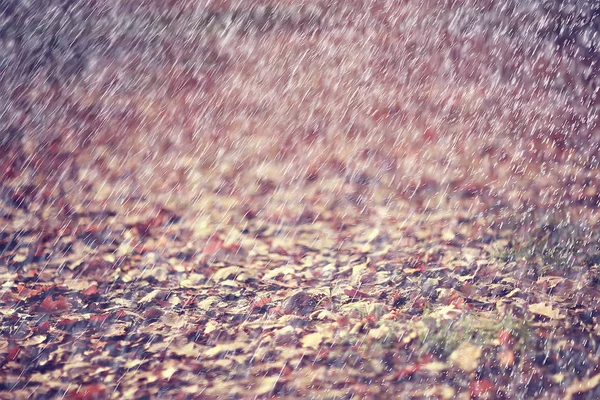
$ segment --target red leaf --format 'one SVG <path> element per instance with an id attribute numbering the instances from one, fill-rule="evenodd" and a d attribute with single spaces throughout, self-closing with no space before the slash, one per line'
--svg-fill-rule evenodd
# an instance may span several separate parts
<path id="1" fill-rule="evenodd" d="M 65 297 L 61 296 L 58 296 L 58 299 L 54 302 L 54 306 L 57 312 L 58 311 L 64 311 L 69 309 L 70 308 L 70 304 Z"/>
<path id="2" fill-rule="evenodd" d="M 68 318 L 61 318 L 57 323 L 57 325 L 61 325 L 62 326 L 66 325 L 70 325 L 79 321 L 80 320 Z"/>
<path id="3" fill-rule="evenodd" d="M 42 292 L 40 291 L 42 290 L 30 289 L 21 284 L 18 284 L 17 287 L 18 294 L 23 297 L 27 298 L 35 296 Z"/>
<path id="4" fill-rule="evenodd" d="M 498 339 L 501 346 L 506 347 L 511 347 L 514 345 L 514 341 L 511 332 L 504 329 L 501 329 L 498 333 Z"/>
<path id="5" fill-rule="evenodd" d="M 348 315 L 344 315 L 336 318 L 336 323 L 337 323 L 339 327 L 345 327 L 349 325 L 350 321 L 350 319 Z"/>
<path id="6" fill-rule="evenodd" d="M 224 241 L 218 238 L 212 237 L 206 245 L 203 251 L 204 254 L 213 254 L 215 253 L 223 247 L 224 243 Z"/>
<path id="7" fill-rule="evenodd" d="M 251 310 L 254 311 L 262 309 L 264 307 L 271 302 L 271 299 L 267 297 L 263 297 L 254 301 L 251 306 Z"/>
<path id="8" fill-rule="evenodd" d="M 191 298 L 184 299 L 182 303 L 182 307 L 184 308 L 189 307 L 196 303 L 196 297 L 189 297 Z"/>
<path id="9" fill-rule="evenodd" d="M 42 311 L 47 312 L 51 312 L 55 311 L 54 301 L 52 297 L 53 296 L 47 296 L 42 302 L 39 306 L 39 310 Z"/>
<path id="10" fill-rule="evenodd" d="M 44 322 L 40 324 L 37 326 L 37 330 L 43 332 L 47 332 L 50 328 L 50 324 L 48 321 L 44 321 Z"/>
<path id="11" fill-rule="evenodd" d="M 98 294 L 98 289 L 96 285 L 93 285 L 83 291 L 82 294 L 86 296 L 90 296 L 93 295 Z"/>
<path id="12" fill-rule="evenodd" d="M 495 389 L 494 384 L 488 379 L 484 379 L 480 380 L 472 381 L 469 387 L 471 398 L 476 398 L 486 394 L 492 393 Z"/>
<path id="13" fill-rule="evenodd" d="M 432 359 L 432 356 L 429 354 L 425 354 L 422 359 L 417 362 L 416 364 L 405 367 L 395 374 L 395 379 L 401 379 L 408 376 L 413 374 L 418 371 L 425 365 L 429 363 Z"/>
<path id="14" fill-rule="evenodd" d="M 365 318 L 366 322 L 371 326 L 375 326 L 377 322 L 377 320 L 376 316 L 372 314 L 368 314 Z"/>
<path id="15" fill-rule="evenodd" d="M 104 314 L 99 314 L 93 315 L 90 317 L 90 321 L 93 323 L 101 323 L 103 322 L 110 317 L 110 314 L 108 313 L 102 313 Z"/>
<path id="16" fill-rule="evenodd" d="M 427 298 L 421 297 L 415 300 L 412 307 L 413 307 L 413 309 L 418 311 L 422 311 L 428 303 L 429 302 Z"/>
<path id="17" fill-rule="evenodd" d="M 75 400 L 97 400 L 105 398 L 107 394 L 107 390 L 105 386 L 101 384 L 92 384 L 74 391 L 69 392 L 67 398 Z"/>
<path id="18" fill-rule="evenodd" d="M 282 308 L 280 307 L 272 307 L 274 308 L 270 308 L 269 311 L 270 314 L 275 314 L 284 315 L 284 312 Z"/>
<path id="19" fill-rule="evenodd" d="M 345 289 L 344 292 L 347 296 L 354 298 L 367 298 L 371 297 L 369 294 L 359 291 L 355 289 Z"/>
<path id="20" fill-rule="evenodd" d="M 155 299 L 154 301 L 159 305 L 162 307 L 167 308 L 171 306 L 171 303 L 169 301 L 165 300 Z"/>
<path id="21" fill-rule="evenodd" d="M 21 347 L 17 346 L 15 347 L 13 347 L 8 350 L 8 354 L 5 359 L 5 361 L 15 361 L 20 353 L 21 351 Z"/>
<path id="22" fill-rule="evenodd" d="M 49 313 L 65 311 L 69 309 L 70 305 L 66 298 L 62 296 L 58 296 L 57 300 L 54 300 L 52 295 L 48 295 L 41 303 L 38 308 L 39 311 Z"/>

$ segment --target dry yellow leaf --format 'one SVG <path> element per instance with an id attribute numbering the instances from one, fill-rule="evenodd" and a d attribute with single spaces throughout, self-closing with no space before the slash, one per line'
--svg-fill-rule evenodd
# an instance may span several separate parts
<path id="1" fill-rule="evenodd" d="M 211 320 L 209 320 L 206 324 L 205 326 L 204 333 L 205 334 L 207 335 L 216 330 L 219 328 L 219 325 L 213 321 Z"/>
<path id="2" fill-rule="evenodd" d="M 391 329 L 387 326 L 383 325 L 378 328 L 371 329 L 368 334 L 369 337 L 375 339 L 386 339 L 393 335 L 392 334 Z"/>
<path id="3" fill-rule="evenodd" d="M 47 336 L 45 335 L 34 335 L 26 339 L 23 339 L 17 342 L 19 345 L 24 346 L 36 346 L 40 344 L 46 340 Z"/>
<path id="4" fill-rule="evenodd" d="M 17 262 L 23 262 L 27 259 L 27 255 L 25 254 L 20 253 L 13 256 L 12 261 Z"/>
<path id="5" fill-rule="evenodd" d="M 202 310 L 207 311 L 212 308 L 213 305 L 219 302 L 220 302 L 221 298 L 217 296 L 210 296 L 205 299 L 197 303 L 197 307 Z"/>
<path id="6" fill-rule="evenodd" d="M 252 389 L 252 394 L 256 396 L 260 396 L 268 394 L 272 391 L 280 378 L 277 374 L 276 376 L 262 378 L 259 383 L 256 387 Z"/>
<path id="7" fill-rule="evenodd" d="M 231 266 L 229 267 L 221 268 L 215 272 L 213 276 L 212 275 L 212 279 L 218 282 L 219 281 L 226 280 L 234 277 L 241 272 L 241 268 L 238 266 Z"/>
<path id="8" fill-rule="evenodd" d="M 529 305 L 529 311 L 535 314 L 547 317 L 553 319 L 563 319 L 565 316 L 561 316 L 559 310 L 553 308 L 549 305 L 545 303 L 538 303 Z"/>
<path id="9" fill-rule="evenodd" d="M 482 349 L 478 346 L 472 344 L 468 342 L 462 342 L 452 353 L 449 358 L 449 360 L 453 365 L 466 372 L 472 372 L 478 367 L 479 363 L 479 359 L 482 353 Z"/>
<path id="10" fill-rule="evenodd" d="M 208 357 L 213 357 L 218 355 L 222 353 L 231 353 L 241 349 L 247 346 L 247 344 L 240 342 L 234 342 L 230 343 L 226 343 L 217 345 L 205 351 L 204 354 Z"/>
<path id="11" fill-rule="evenodd" d="M 161 292 L 162 291 L 157 289 L 152 291 L 139 300 L 139 303 L 147 303 L 151 301 L 158 296 Z"/>
<path id="12" fill-rule="evenodd" d="M 447 229 L 446 229 L 442 231 L 442 235 L 441 236 L 443 240 L 447 241 L 451 241 L 455 239 L 456 237 L 456 235 L 451 230 Z"/>
<path id="13" fill-rule="evenodd" d="M 582 381 L 576 379 L 573 384 L 566 389 L 565 396 L 566 400 L 572 399 L 574 395 L 579 394 L 590 391 L 596 387 L 600 384 L 600 373 L 590 378 Z"/>
<path id="14" fill-rule="evenodd" d="M 305 347 L 309 347 L 317 350 L 322 341 L 323 337 L 321 333 L 317 332 L 316 332 L 304 336 L 301 340 L 302 346 Z"/>
<path id="15" fill-rule="evenodd" d="M 422 369 L 436 374 L 447 369 L 448 369 L 448 365 L 446 363 L 438 362 L 432 362 L 422 366 Z"/>
<path id="16" fill-rule="evenodd" d="M 174 365 L 170 365 L 160 372 L 160 375 L 162 379 L 170 380 L 173 375 L 177 370 L 177 369 Z"/>

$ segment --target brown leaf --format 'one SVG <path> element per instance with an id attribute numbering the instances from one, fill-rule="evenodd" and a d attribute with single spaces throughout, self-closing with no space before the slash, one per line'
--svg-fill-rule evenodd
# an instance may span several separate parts
<path id="1" fill-rule="evenodd" d="M 271 299 L 267 297 L 262 297 L 252 302 L 251 307 L 250 307 L 252 311 L 256 311 L 262 309 L 271 302 Z"/>
<path id="2" fill-rule="evenodd" d="M 315 296 L 310 294 L 305 291 L 299 290 L 289 296 L 283 301 L 281 309 L 284 314 L 288 314 L 297 313 L 302 315 L 306 315 L 311 313 L 315 308 L 318 300 Z"/>
<path id="3" fill-rule="evenodd" d="M 150 307 L 145 310 L 144 315 L 143 313 L 144 318 L 156 318 L 160 317 L 163 313 L 162 309 L 161 309 L 158 307 Z"/>
<path id="4" fill-rule="evenodd" d="M 96 285 L 93 285 L 83 291 L 82 292 L 83 295 L 88 296 L 98 294 L 98 289 Z"/>
<path id="5" fill-rule="evenodd" d="M 49 313 L 60 312 L 68 310 L 70 307 L 70 305 L 66 298 L 62 296 L 58 296 L 57 300 L 54 300 L 53 296 L 49 294 L 42 302 L 38 307 L 38 311 Z"/>
<path id="6" fill-rule="evenodd" d="M 344 292 L 346 295 L 352 298 L 368 298 L 373 297 L 368 294 L 358 290 L 354 289 L 345 289 Z"/>

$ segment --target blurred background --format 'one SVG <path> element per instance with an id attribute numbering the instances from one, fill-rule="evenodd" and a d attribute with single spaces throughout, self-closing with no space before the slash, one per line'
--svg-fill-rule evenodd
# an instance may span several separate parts
<path id="1" fill-rule="evenodd" d="M 598 112 L 600 24 L 599 6 L 593 1 L 491 0 L 437 1 L 228 1 L 224 0 L 6 1 L 0 5 L 0 170 L 2 185 L 0 197 L 10 209 L 23 210 L 24 226 L 51 214 L 55 221 L 72 221 L 72 214 L 95 208 L 134 218 L 165 207 L 196 220 L 202 215 L 215 213 L 215 224 L 231 214 L 238 220 L 249 215 L 296 221 L 326 214 L 348 219 L 375 214 L 380 221 L 409 206 L 418 212 L 439 206 L 471 213 L 530 212 L 532 208 L 563 209 L 565 205 L 592 216 L 600 198 L 598 182 L 599 143 Z"/>

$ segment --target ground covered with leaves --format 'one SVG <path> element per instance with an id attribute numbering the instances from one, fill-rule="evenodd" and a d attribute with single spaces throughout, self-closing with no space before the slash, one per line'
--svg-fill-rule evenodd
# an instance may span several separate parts
<path id="1" fill-rule="evenodd" d="M 586 15 L 545 2 L 446 1 L 307 1 L 259 2 L 130 1 L 107 4 L 53 1 L 30 7 L 21 2 L 2 4 L 0 98 L 3 113 L 0 140 L 0 398 L 302 398 L 596 398 L 600 396 L 600 203 L 597 48 L 581 40 L 600 14 L 590 6 Z"/>

